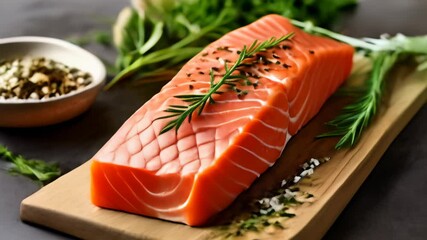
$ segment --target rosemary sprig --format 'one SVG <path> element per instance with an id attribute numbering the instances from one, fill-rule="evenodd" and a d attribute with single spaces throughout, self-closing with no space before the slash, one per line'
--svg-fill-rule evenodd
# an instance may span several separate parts
<path id="1" fill-rule="evenodd" d="M 61 171 L 57 165 L 53 163 L 48 163 L 41 160 L 35 160 L 31 159 L 29 160 L 20 155 L 16 155 L 9 150 L 4 146 L 0 144 L 0 158 L 10 162 L 10 166 L 6 168 L 10 173 L 22 175 L 30 178 L 38 182 L 43 185 L 53 180 L 61 175 Z"/>
<path id="2" fill-rule="evenodd" d="M 415 56 L 420 55 L 427 56 L 427 36 L 422 36 L 408 37 L 401 34 L 391 37 L 384 35 L 379 39 L 367 38 L 359 39 L 336 33 L 326 29 L 315 26 L 308 22 L 302 22 L 292 19 L 292 23 L 310 33 L 326 36 L 353 46 L 359 51 L 363 52 L 371 60 L 373 65 L 372 69 L 369 73 L 369 77 L 366 81 L 366 90 L 361 92 L 355 102 L 345 107 L 340 115 L 328 123 L 336 129 L 323 134 L 317 137 L 334 137 L 341 136 L 341 138 L 335 147 L 338 149 L 345 147 L 352 146 L 357 143 L 364 129 L 366 129 L 376 115 L 379 104 L 383 94 L 383 88 L 388 73 L 402 55 L 408 56 Z"/>
<path id="3" fill-rule="evenodd" d="M 390 70 L 397 60 L 398 54 L 390 54 L 386 52 L 381 52 L 375 58 L 373 64 L 373 70 L 370 76 L 366 81 L 367 87 L 366 91 L 361 94 L 360 98 L 353 103 L 343 108 L 342 113 L 333 120 L 327 123 L 335 128 L 335 129 L 327 133 L 319 135 L 318 137 L 327 137 L 342 136 L 336 146 L 338 148 L 345 146 L 351 146 L 355 144 L 360 137 L 363 131 L 370 123 L 376 114 L 382 96 L 383 88 L 387 72 Z"/>
<path id="4" fill-rule="evenodd" d="M 234 64 L 230 68 L 225 62 L 224 64 L 225 72 L 222 78 L 216 83 L 214 81 L 215 79 L 213 69 L 210 69 L 210 90 L 205 94 L 196 94 L 178 95 L 174 97 L 180 99 L 183 101 L 189 103 L 189 105 L 170 105 L 164 112 L 170 113 L 168 115 L 157 118 L 156 120 L 162 119 L 175 118 L 168 122 L 159 133 L 162 134 L 172 129 L 175 129 L 176 133 L 184 121 L 187 117 L 189 122 L 191 122 L 193 113 L 197 110 L 197 114 L 200 115 L 207 103 L 214 103 L 213 94 L 222 94 L 219 90 L 221 86 L 225 85 L 235 86 L 235 82 L 241 79 L 245 79 L 245 76 L 233 73 L 243 64 L 244 60 L 252 57 L 259 52 L 264 51 L 277 45 L 284 41 L 292 38 L 295 33 L 290 33 L 279 38 L 275 38 L 273 37 L 263 42 L 254 41 L 249 47 L 244 46 Z"/>

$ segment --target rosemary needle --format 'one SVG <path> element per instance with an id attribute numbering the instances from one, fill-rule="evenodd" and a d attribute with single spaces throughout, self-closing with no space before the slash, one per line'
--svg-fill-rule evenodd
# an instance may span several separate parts
<path id="1" fill-rule="evenodd" d="M 214 75 L 212 67 L 210 70 L 210 90 L 205 94 L 196 94 L 178 95 L 174 97 L 180 99 L 183 101 L 189 103 L 189 105 L 171 105 L 164 111 L 170 114 L 155 119 L 155 120 L 173 118 L 175 118 L 168 122 L 161 130 L 160 135 L 172 129 L 175 129 L 176 133 L 186 118 L 190 123 L 191 121 L 193 113 L 197 110 L 199 116 L 208 102 L 214 103 L 212 96 L 214 94 L 220 94 L 219 89 L 223 84 L 234 85 L 235 80 L 244 79 L 244 77 L 238 74 L 234 74 L 235 70 L 242 66 L 245 59 L 253 57 L 258 52 L 264 51 L 268 49 L 276 46 L 282 42 L 291 39 L 295 33 L 290 33 L 279 38 L 273 37 L 263 42 L 254 41 L 249 47 L 244 46 L 239 55 L 235 63 L 230 67 L 224 62 L 225 72 L 222 78 L 216 83 L 214 81 Z"/>

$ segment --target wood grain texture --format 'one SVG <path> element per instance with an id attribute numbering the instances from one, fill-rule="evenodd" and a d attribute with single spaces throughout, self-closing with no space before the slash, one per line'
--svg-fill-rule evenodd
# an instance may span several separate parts
<path id="1" fill-rule="evenodd" d="M 258 179 L 249 190 L 240 195 L 232 205 L 211 222 L 210 227 L 193 228 L 185 225 L 94 207 L 89 200 L 89 170 L 90 164 L 86 163 L 55 181 L 24 200 L 21 205 L 21 220 L 52 228 L 85 239 L 207 239 L 215 237 L 219 230 L 215 226 L 225 223 L 245 209 L 247 202 L 262 195 L 279 184 L 281 179 L 287 178 L 293 174 L 295 167 L 312 157 L 321 157 L 328 156 L 333 158 L 316 170 L 309 184 L 300 184 L 300 188 L 315 195 L 314 203 L 307 203 L 296 208 L 297 216 L 285 222 L 285 229 L 272 234 L 262 233 L 257 235 L 257 239 L 321 239 L 373 168 L 392 141 L 427 100 L 427 73 L 416 73 L 406 76 L 407 71 L 395 71 L 393 83 L 389 85 L 390 94 L 381 111 L 371 127 L 365 132 L 359 144 L 351 149 L 335 151 L 333 147 L 337 139 L 314 139 L 316 135 L 325 131 L 324 122 L 333 118 L 349 99 L 333 97 L 327 102 L 321 112 L 290 141 L 282 156 L 277 163 Z"/>

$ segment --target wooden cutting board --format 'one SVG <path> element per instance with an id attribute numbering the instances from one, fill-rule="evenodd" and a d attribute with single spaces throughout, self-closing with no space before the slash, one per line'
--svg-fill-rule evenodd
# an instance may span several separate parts
<path id="1" fill-rule="evenodd" d="M 296 208 L 296 217 L 290 219 L 285 222 L 285 229 L 271 233 L 264 232 L 254 235 L 245 238 L 271 239 L 321 239 L 376 164 L 392 141 L 427 100 L 427 72 L 408 74 L 408 69 L 395 71 L 392 83 L 388 86 L 390 94 L 374 123 L 363 135 L 361 141 L 354 148 L 337 151 L 333 147 L 338 139 L 314 139 L 315 136 L 326 131 L 324 123 L 334 117 L 349 99 L 332 97 L 317 116 L 292 139 L 278 162 L 257 180 L 249 190 L 241 195 L 219 218 L 213 220 L 212 226 L 195 228 L 184 225 L 100 208 L 93 206 L 89 200 L 90 162 L 86 163 L 58 179 L 22 201 L 21 208 L 21 220 L 48 227 L 84 239 L 171 239 L 175 240 L 210 239 L 216 237 L 220 230 L 217 225 L 236 215 L 245 207 L 244 203 L 261 195 L 266 190 L 278 184 L 283 177 L 290 176 L 292 165 L 301 164 L 312 157 L 331 157 L 330 161 L 316 169 L 309 184 L 299 186 L 315 196 L 313 203 L 306 203 Z"/>

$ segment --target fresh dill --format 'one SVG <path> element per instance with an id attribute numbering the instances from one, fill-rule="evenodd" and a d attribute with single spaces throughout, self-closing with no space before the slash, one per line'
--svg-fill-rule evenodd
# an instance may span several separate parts
<path id="1" fill-rule="evenodd" d="M 364 53 L 370 60 L 373 66 L 369 73 L 368 78 L 365 83 L 367 88 L 356 96 L 356 100 L 348 106 L 344 107 L 341 114 L 327 124 L 335 128 L 331 131 L 320 135 L 317 137 L 342 137 L 336 145 L 336 149 L 340 149 L 344 147 L 350 147 L 356 144 L 363 132 L 373 120 L 378 110 L 384 90 L 387 75 L 398 60 L 400 56 L 408 56 L 427 55 L 427 36 L 422 36 L 408 37 L 402 34 L 391 37 L 384 35 L 379 39 L 367 38 L 359 39 L 339 34 L 323 28 L 315 26 L 308 22 L 302 22 L 295 20 L 291 20 L 294 25 L 302 28 L 309 33 L 321 35 L 352 45 L 355 49 Z"/>
<path id="2" fill-rule="evenodd" d="M 41 160 L 27 159 L 20 155 L 16 155 L 4 146 L 0 144 L 0 159 L 7 160 L 10 164 L 6 169 L 11 173 L 25 176 L 31 179 L 36 181 L 42 185 L 50 182 L 55 179 L 61 175 L 61 171 L 57 165 L 53 163 L 48 163 Z"/>
<path id="3" fill-rule="evenodd" d="M 205 94 L 196 94 L 178 95 L 174 97 L 179 99 L 190 104 L 187 105 L 171 105 L 163 111 L 170 114 L 157 118 L 156 120 L 162 119 L 175 118 L 168 122 L 159 133 L 162 134 L 174 128 L 176 133 L 186 118 L 191 122 L 192 116 L 196 110 L 199 116 L 208 102 L 213 103 L 215 102 L 212 95 L 223 93 L 218 90 L 225 84 L 235 88 L 236 81 L 246 78 L 240 74 L 235 74 L 235 71 L 244 64 L 244 60 L 252 57 L 257 53 L 269 49 L 278 45 L 284 41 L 292 38 L 295 33 L 290 33 L 279 38 L 275 38 L 273 37 L 263 42 L 254 41 L 249 47 L 244 46 L 234 64 L 230 68 L 227 64 L 227 62 L 224 63 L 225 73 L 219 81 L 215 83 L 214 69 L 210 68 L 210 90 Z"/>

